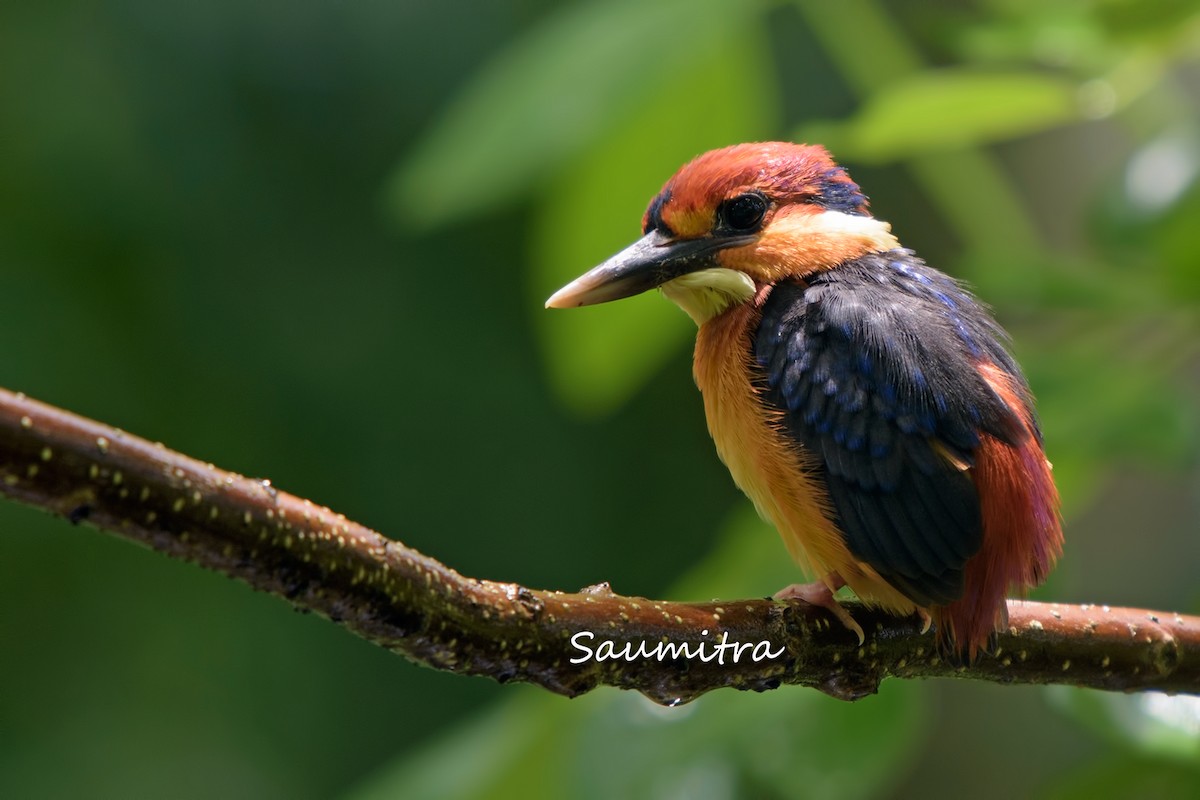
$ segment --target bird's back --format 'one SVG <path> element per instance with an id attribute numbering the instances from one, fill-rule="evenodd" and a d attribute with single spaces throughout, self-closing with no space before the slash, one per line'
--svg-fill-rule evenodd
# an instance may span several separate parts
<path id="1" fill-rule="evenodd" d="M 862 598 L 903 612 L 914 606 L 931 610 L 946 632 L 974 648 L 983 643 L 1003 612 L 1008 587 L 1026 590 L 1048 571 L 1061 546 L 1056 499 L 1023 375 L 1004 347 L 1004 333 L 966 290 L 904 249 L 869 254 L 802 280 L 778 283 L 764 302 L 750 344 L 760 403 L 772 411 L 777 436 L 801 451 L 824 490 L 845 548 L 843 563 L 821 565 L 839 573 Z M 909 603 L 900 606 L 889 589 L 899 592 Z M 780 528 L 803 542 L 805 532 Z"/>

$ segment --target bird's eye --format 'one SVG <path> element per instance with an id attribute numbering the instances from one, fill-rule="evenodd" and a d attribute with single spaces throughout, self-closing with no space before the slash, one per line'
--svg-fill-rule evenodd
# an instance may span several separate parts
<path id="1" fill-rule="evenodd" d="M 744 233 L 756 231 L 760 227 L 765 215 L 768 205 L 767 199 L 761 194 L 757 192 L 750 192 L 729 199 L 722 202 L 718 210 L 718 225 L 729 232 Z"/>

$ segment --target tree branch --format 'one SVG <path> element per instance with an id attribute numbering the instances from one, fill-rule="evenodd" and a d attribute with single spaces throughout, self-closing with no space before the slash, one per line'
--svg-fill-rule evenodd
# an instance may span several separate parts
<path id="1" fill-rule="evenodd" d="M 603 684 L 639 691 L 660 703 L 675 704 L 722 686 L 761 691 L 785 684 L 808 685 L 845 700 L 875 693 L 882 678 L 957 677 L 1016 683 L 1057 683 L 1119 691 L 1155 690 L 1200 694 L 1200 618 L 1134 609 L 1010 602 L 1010 627 L 999 635 L 997 649 L 969 667 L 945 661 L 916 619 L 899 619 L 855 604 L 847 604 L 868 635 L 864 646 L 821 608 L 760 599 L 704 603 L 672 603 L 615 595 L 606 584 L 569 594 L 463 577 L 442 564 L 309 501 L 274 489 L 269 483 L 226 472 L 121 431 L 0 389 L 0 490 L 9 497 L 239 579 L 340 624 L 364 638 L 421 664 L 458 673 L 529 682 L 571 697 Z"/>

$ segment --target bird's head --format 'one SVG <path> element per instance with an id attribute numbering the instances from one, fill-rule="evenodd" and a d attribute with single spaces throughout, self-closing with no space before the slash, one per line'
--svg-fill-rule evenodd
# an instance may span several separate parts
<path id="1" fill-rule="evenodd" d="M 859 188 L 821 146 L 773 142 L 737 145 L 705 153 L 682 167 L 653 199 L 643 219 L 643 238 L 559 290 L 547 302 L 547 307 L 566 308 L 618 300 L 658 287 L 701 324 L 733 305 L 763 298 L 765 289 L 784 279 L 804 277 L 865 254 L 898 246 L 887 224 L 871 217 Z"/>

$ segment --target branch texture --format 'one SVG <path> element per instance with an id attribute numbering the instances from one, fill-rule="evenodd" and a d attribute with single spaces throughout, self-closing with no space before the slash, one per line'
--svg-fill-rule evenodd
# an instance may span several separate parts
<path id="1" fill-rule="evenodd" d="M 274 489 L 269 482 L 232 474 L 124 432 L 0 389 L 0 489 L 6 496 L 225 574 L 326 617 L 370 641 L 424 665 L 458 673 L 529 682 L 572 697 L 602 684 L 638 690 L 659 703 L 678 704 L 720 686 L 762 691 L 786 684 L 808 685 L 845 700 L 875 693 L 884 678 L 960 677 L 1013 683 L 1062 684 L 1121 691 L 1156 690 L 1200 695 L 1200 618 L 1171 613 L 1104 606 L 1009 602 L 1010 626 L 999 635 L 996 649 L 968 667 L 941 659 L 932 633 L 921 634 L 919 620 L 896 618 L 853 604 L 846 605 L 867 633 L 864 645 L 819 607 L 761 599 L 703 603 L 664 602 L 616 595 L 604 584 L 575 593 L 533 590 L 521 586 L 463 577 L 440 563 L 307 500 Z"/>

